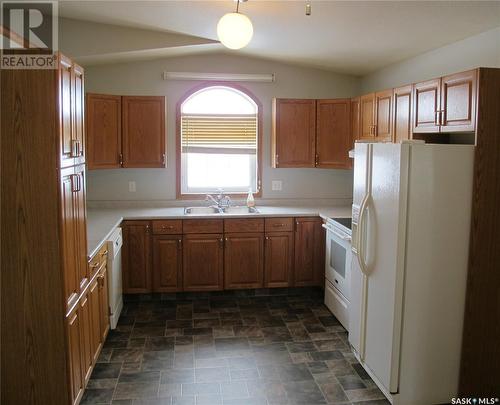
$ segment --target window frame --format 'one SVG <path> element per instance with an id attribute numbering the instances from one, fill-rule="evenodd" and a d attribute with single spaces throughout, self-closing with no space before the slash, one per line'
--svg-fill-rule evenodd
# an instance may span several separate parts
<path id="1" fill-rule="evenodd" d="M 262 197 L 262 127 L 263 113 L 262 104 L 258 98 L 250 91 L 246 88 L 234 82 L 218 81 L 206 81 L 189 89 L 179 100 L 176 105 L 176 198 L 187 200 L 200 200 L 205 198 L 206 193 L 195 193 L 183 194 L 181 186 L 182 182 L 182 164 L 181 157 L 182 151 L 181 140 L 182 104 L 196 92 L 213 87 L 227 87 L 238 91 L 244 94 L 252 100 L 257 105 L 257 140 L 256 163 L 256 168 L 257 192 L 252 195 L 257 198 Z M 238 199 L 246 198 L 247 193 L 227 193 L 231 198 Z"/>

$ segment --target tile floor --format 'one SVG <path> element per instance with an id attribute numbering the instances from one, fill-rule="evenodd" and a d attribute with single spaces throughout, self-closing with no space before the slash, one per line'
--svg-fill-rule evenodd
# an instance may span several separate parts
<path id="1" fill-rule="evenodd" d="M 185 404 L 200 405 L 347 404 L 374 405 L 389 404 L 350 352 L 346 332 L 323 304 L 323 292 L 317 289 L 281 289 L 277 290 L 252 290 L 211 293 L 190 293 L 127 297 L 117 329 L 110 332 L 82 400 L 82 404 Z"/>

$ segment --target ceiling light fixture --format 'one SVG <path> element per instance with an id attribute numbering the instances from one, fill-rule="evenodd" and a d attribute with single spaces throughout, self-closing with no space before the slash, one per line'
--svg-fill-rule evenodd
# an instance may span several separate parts
<path id="1" fill-rule="evenodd" d="M 236 0 L 237 4 L 235 13 L 226 13 L 219 21 L 217 25 L 217 32 L 220 42 L 229 49 L 240 49 L 246 46 L 250 41 L 253 35 L 253 28 L 251 20 L 243 14 L 239 13 L 239 5 L 240 1 L 247 1 L 245 0 Z"/>

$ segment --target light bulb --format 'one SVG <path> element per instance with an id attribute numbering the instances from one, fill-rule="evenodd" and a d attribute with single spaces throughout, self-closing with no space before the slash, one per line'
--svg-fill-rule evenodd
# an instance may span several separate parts
<path id="1" fill-rule="evenodd" d="M 217 30 L 218 37 L 221 43 L 228 48 L 233 49 L 241 49 L 249 43 L 253 35 L 253 27 L 249 18 L 241 13 L 227 13 L 218 21 Z"/>

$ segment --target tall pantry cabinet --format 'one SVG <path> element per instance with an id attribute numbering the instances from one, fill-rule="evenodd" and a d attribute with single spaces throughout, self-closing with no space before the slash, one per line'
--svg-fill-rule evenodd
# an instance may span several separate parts
<path id="1" fill-rule="evenodd" d="M 48 403 L 52 405 L 78 403 L 82 395 L 89 368 L 90 354 L 86 345 L 89 341 L 91 316 L 87 302 L 87 292 L 91 279 L 87 264 L 85 188 L 84 95 L 84 73 L 82 68 L 63 55 L 57 54 L 57 68 L 42 70 L 1 70 L 1 131 L 2 135 L 1 158 L 1 207 L 2 211 L 1 230 L 1 316 L 2 320 L 1 403 Z"/>

